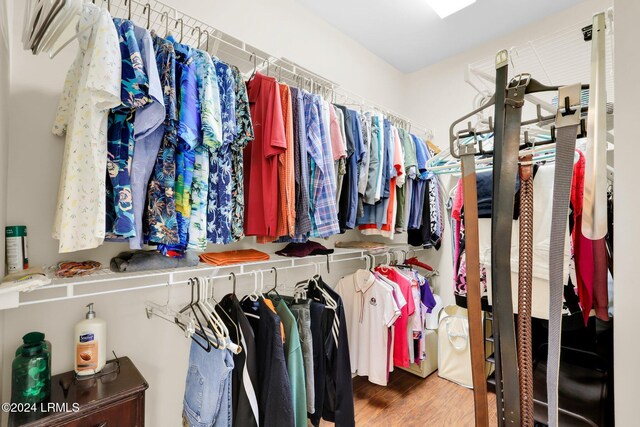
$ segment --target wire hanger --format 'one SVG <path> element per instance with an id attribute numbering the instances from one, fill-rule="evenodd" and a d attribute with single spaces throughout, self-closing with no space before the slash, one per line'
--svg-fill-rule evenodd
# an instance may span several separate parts
<path id="1" fill-rule="evenodd" d="M 165 36 L 166 38 L 169 34 L 169 20 L 168 11 L 167 13 L 166 11 L 162 13 L 160 21 L 161 22 L 165 21 Z"/>
<path id="2" fill-rule="evenodd" d="M 236 276 L 234 272 L 231 272 L 229 275 L 229 280 L 233 280 L 232 294 L 235 296 L 236 294 Z"/>
<path id="3" fill-rule="evenodd" d="M 249 61 L 252 61 L 253 59 L 253 71 L 251 75 L 248 80 L 252 80 L 255 76 L 257 72 L 257 57 L 255 52 L 253 52 L 250 54 Z"/>
<path id="4" fill-rule="evenodd" d="M 127 19 L 130 20 L 131 20 L 132 14 L 132 6 L 133 0 L 124 0 L 124 4 L 127 5 L 128 5 L 128 15 Z"/>
<path id="5" fill-rule="evenodd" d="M 148 30 L 150 29 L 151 13 L 152 10 L 149 2 L 144 5 L 143 12 L 141 13 L 145 14 L 146 12 L 147 16 L 147 24 L 146 29 Z"/>
<path id="6" fill-rule="evenodd" d="M 204 34 L 206 33 L 206 38 L 205 42 L 206 44 L 205 51 L 208 52 L 209 50 L 209 42 L 210 34 L 208 30 L 205 30 L 201 32 Z"/>
<path id="7" fill-rule="evenodd" d="M 200 49 L 201 43 L 201 39 L 202 31 L 200 27 L 198 26 L 194 26 L 191 32 L 192 37 L 196 29 L 198 32 L 197 45 L 197 49 Z"/>
<path id="8" fill-rule="evenodd" d="M 183 35 L 184 23 L 182 18 L 178 18 L 176 21 L 174 28 L 178 28 L 178 24 L 180 24 L 180 34 L 179 43 L 182 43 L 183 37 Z"/>

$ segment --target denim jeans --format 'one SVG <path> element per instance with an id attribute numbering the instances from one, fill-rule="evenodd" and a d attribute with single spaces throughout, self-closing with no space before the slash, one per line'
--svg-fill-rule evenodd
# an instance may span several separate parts
<path id="1" fill-rule="evenodd" d="M 208 352 L 192 341 L 191 345 L 183 406 L 183 424 L 193 427 L 226 427 L 232 425 L 231 375 L 234 366 L 233 357 L 230 351 L 213 348 Z M 197 335 L 193 338 L 202 341 Z"/>

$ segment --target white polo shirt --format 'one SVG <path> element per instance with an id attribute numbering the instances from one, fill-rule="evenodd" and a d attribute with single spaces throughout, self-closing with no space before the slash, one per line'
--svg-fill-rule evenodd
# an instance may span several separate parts
<path id="1" fill-rule="evenodd" d="M 379 282 L 369 270 L 357 270 L 354 274 L 346 276 L 339 281 L 335 289 L 341 296 L 343 301 L 346 319 L 351 367 L 352 373 L 362 376 L 368 376 L 370 382 L 380 385 L 386 386 L 388 377 L 388 360 L 389 328 L 401 314 L 393 297 L 391 288 Z"/>

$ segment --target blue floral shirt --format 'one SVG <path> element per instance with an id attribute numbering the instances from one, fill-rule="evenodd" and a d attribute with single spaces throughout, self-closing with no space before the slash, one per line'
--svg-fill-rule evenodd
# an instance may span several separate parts
<path id="1" fill-rule="evenodd" d="M 122 65 L 121 105 L 112 109 L 109 115 L 107 145 L 108 155 L 107 159 L 106 224 L 106 238 L 127 238 L 135 236 L 135 227 L 132 201 L 130 167 L 133 155 L 135 141 L 134 128 L 135 110 L 153 101 L 149 94 L 149 85 L 142 58 L 132 22 L 116 18 L 114 21 L 119 37 Z"/>
<path id="2" fill-rule="evenodd" d="M 166 114 L 163 126 L 161 126 L 163 134 L 162 140 L 148 188 L 147 199 L 147 219 L 145 229 L 146 240 L 153 243 L 166 244 L 175 244 L 179 242 L 176 212 L 175 191 L 177 128 L 178 117 L 176 91 L 176 61 L 175 51 L 172 43 L 154 35 L 154 42 L 156 57 L 163 93 Z"/>
<path id="3" fill-rule="evenodd" d="M 231 229 L 233 208 L 232 201 L 232 173 L 231 146 L 236 136 L 237 129 L 236 120 L 236 85 L 232 70 L 228 65 L 213 57 L 213 61 L 217 74 L 220 96 L 222 119 L 222 133 L 223 137 L 222 144 L 210 157 L 209 184 L 209 197 L 207 211 L 207 237 L 212 243 L 221 244 L 230 243 L 233 239 Z"/>

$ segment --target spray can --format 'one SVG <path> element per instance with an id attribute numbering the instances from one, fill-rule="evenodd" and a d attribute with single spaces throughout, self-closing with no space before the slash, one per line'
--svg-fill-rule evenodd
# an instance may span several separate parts
<path id="1" fill-rule="evenodd" d="M 10 273 L 16 272 L 28 269 L 27 238 L 27 226 L 7 226 L 5 229 L 6 253 L 7 271 Z"/>

